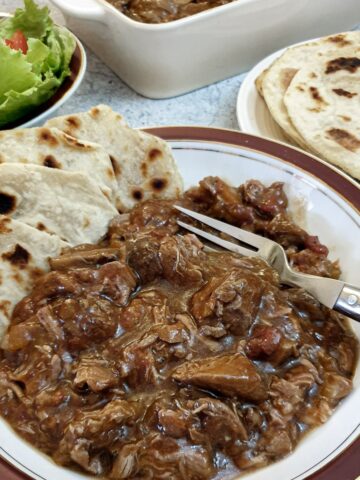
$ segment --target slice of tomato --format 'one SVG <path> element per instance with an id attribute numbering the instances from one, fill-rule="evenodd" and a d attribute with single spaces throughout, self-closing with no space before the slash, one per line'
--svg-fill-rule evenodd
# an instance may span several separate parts
<path id="1" fill-rule="evenodd" d="M 27 54 L 28 48 L 27 40 L 24 34 L 19 30 L 15 32 L 14 33 L 10 39 L 5 39 L 5 44 L 11 48 L 15 50 L 21 50 L 23 54 Z"/>

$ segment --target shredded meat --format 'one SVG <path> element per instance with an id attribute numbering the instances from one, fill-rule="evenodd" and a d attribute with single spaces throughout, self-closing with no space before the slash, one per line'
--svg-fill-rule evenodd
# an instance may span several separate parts
<path id="1" fill-rule="evenodd" d="M 109 3 L 134 20 L 145 23 L 165 23 L 191 15 L 219 6 L 229 3 L 234 0 L 108 0 Z"/>
<path id="2" fill-rule="evenodd" d="M 307 430 L 326 421 L 339 403 L 351 390 L 358 342 L 342 317 L 330 311 L 301 289 L 282 286 L 278 273 L 259 258 L 243 258 L 232 253 L 209 251 L 196 237 L 181 230 L 176 223 L 181 216 L 169 199 L 139 203 L 129 214 L 114 219 L 104 240 L 98 245 L 84 245 L 66 250 L 60 257 L 51 260 L 52 271 L 38 279 L 31 294 L 17 305 L 0 354 L 0 412 L 22 436 L 53 458 L 57 463 L 108 479 L 201 480 L 234 476 L 247 470 L 263 467 L 291 452 Z M 283 245 L 292 266 L 302 271 L 337 278 L 340 266 L 327 258 L 328 250 L 317 237 L 309 234 L 293 223 L 287 212 L 287 199 L 280 182 L 266 187 L 254 179 L 235 189 L 216 177 L 207 177 L 177 200 L 182 205 L 276 240 Z"/>

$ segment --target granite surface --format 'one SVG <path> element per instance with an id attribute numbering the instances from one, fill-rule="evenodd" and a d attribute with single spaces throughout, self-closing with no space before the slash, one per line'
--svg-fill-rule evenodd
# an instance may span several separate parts
<path id="1" fill-rule="evenodd" d="M 123 115 L 131 126 L 136 127 L 162 125 L 207 125 L 238 129 L 236 117 L 236 104 L 237 94 L 244 75 L 241 75 L 175 98 L 162 100 L 151 100 L 138 95 L 126 85 L 96 56 L 87 48 L 88 68 L 82 84 L 73 97 L 57 111 L 56 115 L 66 114 L 83 110 L 100 103 L 107 103 Z M 22 0 L 0 0 L 0 12 L 13 12 L 16 7 L 24 5 Z M 48 4 L 53 12 L 53 18 L 59 23 L 63 23 L 63 18 L 60 12 L 46 0 L 37 0 L 37 4 Z"/>

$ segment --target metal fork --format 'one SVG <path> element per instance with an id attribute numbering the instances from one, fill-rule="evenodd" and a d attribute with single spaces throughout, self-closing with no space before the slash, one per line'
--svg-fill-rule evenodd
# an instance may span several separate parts
<path id="1" fill-rule="evenodd" d="M 174 205 L 174 208 L 186 215 L 199 221 L 220 232 L 221 231 L 247 245 L 243 246 L 236 244 L 188 224 L 181 221 L 177 222 L 179 226 L 213 243 L 233 252 L 246 256 L 255 256 L 264 259 L 268 264 L 279 272 L 282 283 L 292 286 L 297 286 L 306 290 L 327 307 L 335 310 L 355 320 L 360 321 L 360 287 L 354 286 L 342 281 L 318 276 L 299 273 L 292 270 L 289 265 L 287 259 L 284 249 L 277 243 L 271 240 L 196 212 Z"/>

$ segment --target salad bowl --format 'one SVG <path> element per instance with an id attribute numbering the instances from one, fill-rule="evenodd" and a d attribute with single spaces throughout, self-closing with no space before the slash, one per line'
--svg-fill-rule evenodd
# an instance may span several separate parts
<path id="1" fill-rule="evenodd" d="M 68 66 L 69 73 L 64 79 L 59 87 L 55 90 L 54 94 L 39 105 L 35 105 L 35 100 L 32 100 L 33 108 L 18 119 L 11 120 L 6 123 L 0 122 L 0 130 L 6 130 L 14 128 L 19 128 L 32 127 L 40 125 L 68 100 L 76 91 L 79 87 L 85 75 L 87 62 L 85 49 L 79 39 L 70 31 L 63 29 L 69 37 L 73 38 L 75 42 L 75 47 Z M 13 16 L 4 12 L 0 12 L 0 21 Z M 11 77 L 16 78 L 17 76 L 16 72 L 13 72 Z M 33 67 L 36 68 L 35 62 Z M 8 88 L 11 89 L 11 84 Z"/>

